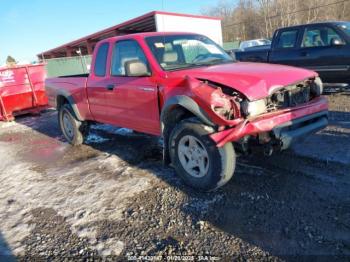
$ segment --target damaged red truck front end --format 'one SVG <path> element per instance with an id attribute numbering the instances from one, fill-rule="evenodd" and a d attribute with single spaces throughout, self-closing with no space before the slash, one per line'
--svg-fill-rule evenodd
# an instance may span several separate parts
<path id="1" fill-rule="evenodd" d="M 302 140 L 308 135 L 316 132 L 326 127 L 328 123 L 328 103 L 326 98 L 322 96 L 322 83 L 318 76 L 315 72 L 285 66 L 247 63 L 235 63 L 237 64 L 220 65 L 212 67 L 189 70 L 185 72 L 187 76 L 187 84 L 192 97 L 205 111 L 207 115 L 218 127 L 217 132 L 209 135 L 219 148 L 230 142 L 234 142 L 243 152 L 248 153 L 258 146 L 263 146 L 265 154 L 270 154 L 275 150 L 283 150 L 289 148 L 294 142 Z"/>

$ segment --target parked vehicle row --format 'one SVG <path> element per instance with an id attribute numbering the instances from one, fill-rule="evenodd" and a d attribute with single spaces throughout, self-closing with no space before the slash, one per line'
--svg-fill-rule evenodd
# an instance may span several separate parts
<path id="1" fill-rule="evenodd" d="M 271 45 L 271 41 L 267 39 L 256 39 L 252 40 L 242 41 L 239 46 L 239 49 L 243 51 L 248 49 L 253 48 L 265 47 L 265 48 Z"/>
<path id="2" fill-rule="evenodd" d="M 188 185 L 203 190 L 213 190 L 227 183 L 234 173 L 237 153 L 247 154 L 255 150 L 263 150 L 268 156 L 274 151 L 284 150 L 298 140 L 325 127 L 328 121 L 328 102 L 322 95 L 322 83 L 316 72 L 304 69 L 278 65 L 247 63 L 237 63 L 220 47 L 205 36 L 187 33 L 142 33 L 115 37 L 99 41 L 94 51 L 90 74 L 47 79 L 45 83 L 50 105 L 59 111 L 58 118 L 61 129 L 65 137 L 72 145 L 82 144 L 92 123 L 105 123 L 128 128 L 145 133 L 164 137 L 164 160 L 166 164 L 172 163 L 176 171 Z"/>
<path id="3" fill-rule="evenodd" d="M 238 61 L 263 62 L 288 65 L 300 67 L 316 71 L 319 75 L 329 90 L 335 90 L 348 88 L 350 81 L 350 22 L 325 22 L 323 23 L 318 23 L 294 26 L 278 29 L 274 34 L 271 45 L 264 48 L 251 48 L 235 52 L 235 56 Z"/>

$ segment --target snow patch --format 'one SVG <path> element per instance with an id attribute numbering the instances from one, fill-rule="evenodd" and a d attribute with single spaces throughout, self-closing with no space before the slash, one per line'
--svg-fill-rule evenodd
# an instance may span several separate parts
<path id="1" fill-rule="evenodd" d="M 196 213 L 207 214 L 209 211 L 210 207 L 222 201 L 224 196 L 222 194 L 218 194 L 213 197 L 214 198 L 209 199 L 205 199 L 195 198 L 196 197 L 191 198 L 189 202 L 184 204 L 183 206 L 184 208 Z"/>
<path id="2" fill-rule="evenodd" d="M 92 129 L 97 130 L 104 131 L 111 134 L 124 135 L 128 135 L 133 134 L 133 130 L 127 128 L 123 128 L 117 127 L 111 125 L 105 124 L 100 124 L 92 127 Z"/>
<path id="3" fill-rule="evenodd" d="M 103 247 L 100 254 L 107 254 L 118 255 L 123 246 L 119 239 L 105 239 L 97 241 L 96 237 L 97 233 L 96 221 L 107 220 L 117 220 L 122 218 L 122 213 L 129 198 L 151 187 L 150 181 L 152 177 L 147 172 L 126 164 L 123 160 L 114 155 L 103 154 L 97 157 L 62 168 L 52 168 L 43 173 L 36 172 L 32 163 L 26 162 L 19 158 L 20 146 L 9 143 L 0 142 L 0 158 L 2 162 L 0 169 L 0 183 L 7 187 L 0 187 L 0 229 L 5 240 L 15 255 L 21 255 L 25 251 L 22 242 L 31 232 L 32 228 L 29 224 L 32 210 L 38 207 L 47 208 L 52 208 L 62 215 L 71 226 L 72 232 L 82 237 L 86 237 L 91 244 L 91 248 Z"/>
<path id="4" fill-rule="evenodd" d="M 87 144 L 92 143 L 102 143 L 109 140 L 110 139 L 104 138 L 96 134 L 90 133 L 86 140 L 86 142 Z"/>

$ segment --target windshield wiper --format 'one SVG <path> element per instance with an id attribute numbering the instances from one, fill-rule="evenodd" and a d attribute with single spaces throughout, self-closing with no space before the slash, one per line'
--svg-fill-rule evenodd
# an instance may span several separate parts
<path id="1" fill-rule="evenodd" d="M 187 63 L 188 64 L 176 65 L 178 66 L 163 68 L 168 71 L 177 70 L 185 69 L 193 67 L 203 66 L 203 64 L 199 64 Z"/>
<path id="2" fill-rule="evenodd" d="M 177 65 L 173 67 L 170 67 L 165 68 L 163 69 L 171 71 L 175 70 L 179 70 L 188 68 L 206 66 L 219 64 L 226 63 L 232 63 L 235 61 L 228 60 L 221 58 L 214 58 L 216 59 L 212 59 L 205 62 L 189 63 L 184 64 L 180 65 Z"/>
<path id="3" fill-rule="evenodd" d="M 234 62 L 232 59 L 232 61 L 224 59 L 225 58 L 214 58 L 212 59 L 208 59 L 208 60 L 204 62 L 200 62 L 190 63 L 193 65 L 212 65 L 224 63 L 229 63 Z"/>

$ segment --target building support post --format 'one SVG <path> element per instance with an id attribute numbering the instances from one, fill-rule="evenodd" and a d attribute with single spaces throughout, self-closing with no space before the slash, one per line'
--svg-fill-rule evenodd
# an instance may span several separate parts
<path id="1" fill-rule="evenodd" d="M 74 50 L 70 47 L 67 47 L 66 50 L 66 56 L 68 57 L 72 57 L 73 51 Z"/>
<path id="2" fill-rule="evenodd" d="M 89 40 L 86 41 L 87 51 L 90 56 L 93 52 L 93 43 Z"/>

